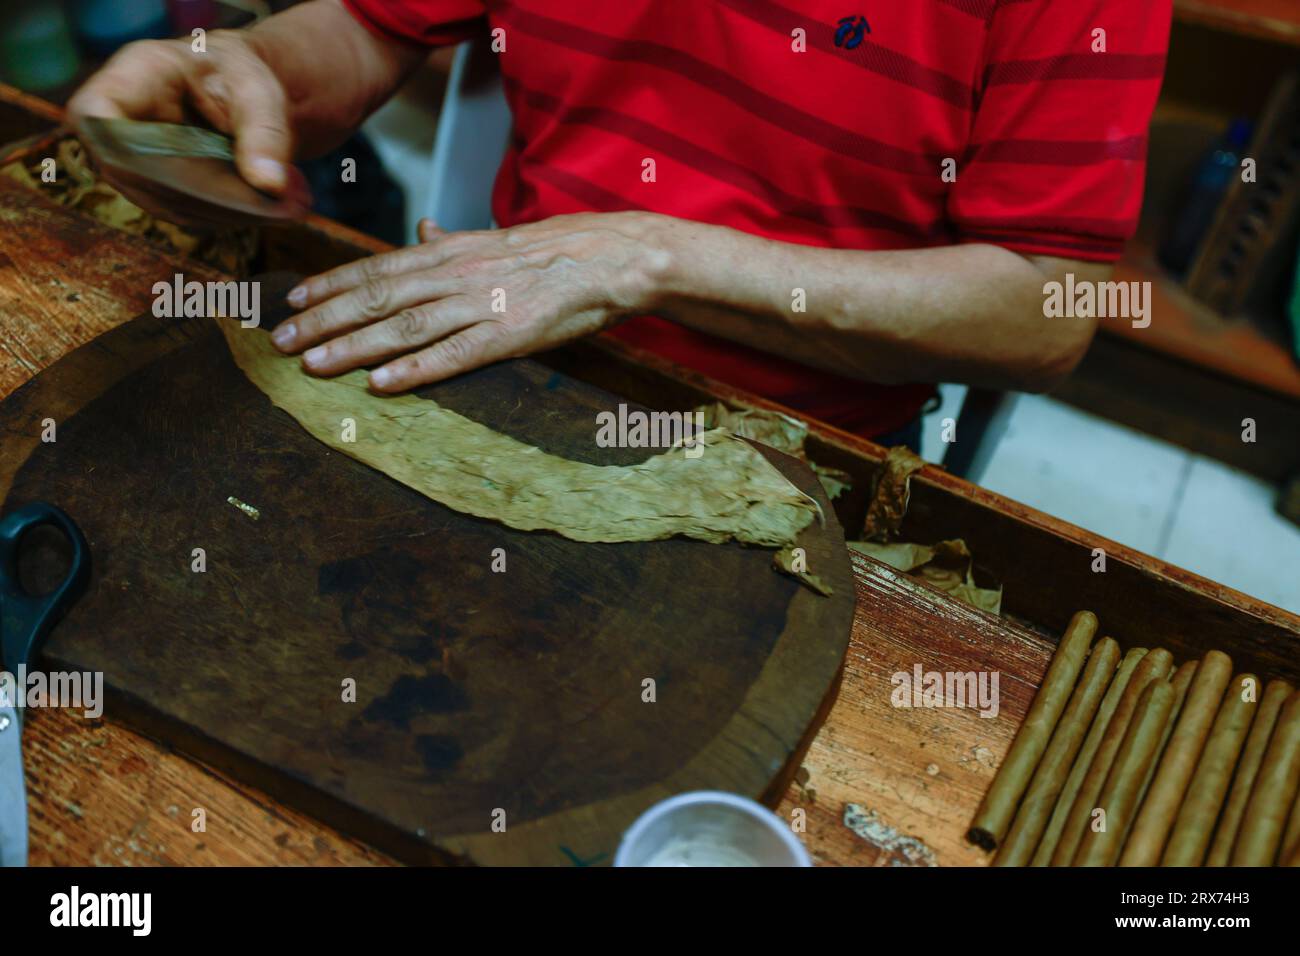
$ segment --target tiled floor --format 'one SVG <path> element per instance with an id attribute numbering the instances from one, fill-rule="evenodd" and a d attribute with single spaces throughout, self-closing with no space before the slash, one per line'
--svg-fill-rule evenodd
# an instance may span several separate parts
<path id="1" fill-rule="evenodd" d="M 1300 529 L 1275 513 L 1276 489 L 1248 474 L 1042 396 L 1020 396 L 1007 429 L 980 484 L 999 493 L 1284 608 L 1300 614 Z M 922 451 L 927 460 L 941 461 L 940 420 L 957 413 L 965 388 L 945 385 L 941 390 L 944 405 L 927 417 Z"/>

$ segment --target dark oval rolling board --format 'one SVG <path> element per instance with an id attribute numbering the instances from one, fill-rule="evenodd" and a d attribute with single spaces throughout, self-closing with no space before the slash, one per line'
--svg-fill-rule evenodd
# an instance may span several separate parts
<path id="1" fill-rule="evenodd" d="M 210 318 L 164 319 L 145 314 L 71 353 L 0 404 L 0 487 L 5 513 L 36 499 L 68 510 L 91 542 L 93 583 L 45 645 L 47 669 L 104 672 L 107 717 L 130 725 L 408 861 L 562 865 L 611 861 L 622 831 L 653 802 L 685 790 L 719 788 L 758 798 L 780 788 L 832 696 L 847 644 L 855 600 L 849 559 L 829 502 L 805 465 L 768 449 L 763 452 L 802 489 L 817 496 L 828 519 L 802 533 L 810 569 L 835 589 L 826 599 L 771 569 L 771 550 L 684 540 L 618 544 L 580 544 L 551 533 L 522 532 L 456 512 L 319 443 L 245 379 Z M 634 464 L 655 451 L 596 447 L 596 413 L 617 409 L 620 398 L 528 361 L 512 361 L 461 377 L 425 392 L 450 408 L 554 454 L 601 464 Z M 263 283 L 264 311 L 288 285 L 273 278 Z M 45 419 L 56 421 L 55 442 L 40 441 Z M 227 501 L 232 497 L 259 509 L 257 520 Z M 355 702 L 344 701 L 347 681 L 355 681 Z"/>

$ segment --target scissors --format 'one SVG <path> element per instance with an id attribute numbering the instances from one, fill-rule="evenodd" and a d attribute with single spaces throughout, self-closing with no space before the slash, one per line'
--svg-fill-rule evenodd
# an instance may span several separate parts
<path id="1" fill-rule="evenodd" d="M 8 684 L 0 684 L 0 866 L 26 866 L 28 838 L 26 799 L 21 748 L 21 701 L 26 689 L 18 683 L 18 671 L 29 664 L 53 626 L 84 591 L 90 576 L 90 551 L 83 533 L 66 513 L 53 505 L 38 502 L 25 506 L 0 521 L 0 663 L 9 676 Z M 25 533 L 42 525 L 57 528 L 72 547 L 71 563 L 62 582 L 48 593 L 37 597 L 26 592 L 19 580 L 19 557 Z M 8 699 L 6 688 L 19 699 Z"/>

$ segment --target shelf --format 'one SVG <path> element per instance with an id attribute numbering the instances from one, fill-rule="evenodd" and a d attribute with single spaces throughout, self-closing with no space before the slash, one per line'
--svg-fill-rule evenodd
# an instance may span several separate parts
<path id="1" fill-rule="evenodd" d="M 1174 0 L 1175 19 L 1183 22 L 1199 24 L 1222 31 L 1263 38 L 1300 46 L 1300 4 L 1295 0 Z"/>
<path id="2" fill-rule="evenodd" d="M 1114 271 L 1113 281 L 1151 281 L 1150 326 L 1134 329 L 1130 321 L 1102 319 L 1100 331 L 1262 389 L 1300 401 L 1300 367 L 1287 342 L 1270 336 L 1253 320 L 1247 317 L 1226 318 L 1192 298 L 1178 283 L 1166 275 L 1155 262 L 1149 248 L 1136 241 Z"/>

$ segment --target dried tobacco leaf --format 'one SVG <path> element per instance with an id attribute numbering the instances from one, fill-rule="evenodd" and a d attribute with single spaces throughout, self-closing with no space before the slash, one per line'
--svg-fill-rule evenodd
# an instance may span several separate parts
<path id="1" fill-rule="evenodd" d="M 634 466 L 598 466 L 553 456 L 415 395 L 380 396 L 369 392 L 364 369 L 326 380 L 303 373 L 298 361 L 278 353 L 262 329 L 244 329 L 234 322 L 217 320 L 237 364 L 254 384 L 317 439 L 453 509 L 524 530 L 551 530 L 574 540 L 609 542 L 655 540 L 677 535 L 718 543 L 730 540 L 777 548 L 790 544 L 819 511 L 816 502 L 795 487 L 751 445 L 722 428 L 708 431 L 696 440 L 705 446 L 700 456 L 689 458 L 680 449 L 662 453 Z M 348 417 L 356 421 L 355 441 L 343 442 L 340 423 Z"/>
<path id="2" fill-rule="evenodd" d="M 847 542 L 850 548 L 875 559 L 899 571 L 910 572 L 930 561 L 934 556 L 934 549 L 921 545 L 898 542 L 889 544 L 882 544 L 864 541 Z"/>
<path id="3" fill-rule="evenodd" d="M 231 228 L 199 234 L 154 217 L 131 202 L 109 184 L 99 179 L 89 164 L 81 143 L 70 137 L 58 142 L 55 159 L 56 177 L 52 183 L 41 179 L 43 157 L 9 163 L 0 169 L 0 174 L 43 194 L 57 204 L 80 211 L 113 228 L 160 243 L 173 251 L 203 262 L 231 275 L 247 275 L 259 246 L 258 230 L 249 227 Z"/>
<path id="4" fill-rule="evenodd" d="M 896 446 L 889 449 L 886 459 L 878 473 L 872 498 L 869 504 L 861 537 L 867 541 L 886 542 L 897 535 L 906 512 L 910 496 L 910 476 L 925 466 L 925 461 L 905 446 Z"/>
<path id="5" fill-rule="evenodd" d="M 960 600 L 995 614 L 1000 614 L 1002 588 L 989 589 L 976 586 L 973 576 L 973 559 L 964 541 L 960 539 L 940 541 L 932 547 L 905 543 L 883 544 L 865 541 L 848 542 L 850 548 L 884 563 L 900 571 L 909 573 Z"/>
<path id="6" fill-rule="evenodd" d="M 773 556 L 773 567 L 779 571 L 795 578 L 815 592 L 827 597 L 832 596 L 833 592 L 832 586 L 819 576 L 797 566 L 793 547 L 787 546 L 778 550 Z"/>
<path id="7" fill-rule="evenodd" d="M 818 477 L 829 498 L 833 500 L 851 487 L 852 477 L 846 471 L 820 466 L 808 459 L 804 447 L 808 432 L 808 425 L 800 419 L 774 411 L 755 408 L 733 409 L 721 402 L 716 402 L 697 407 L 694 411 L 703 413 L 705 428 L 725 427 L 734 434 L 755 440 L 804 461 Z"/>

